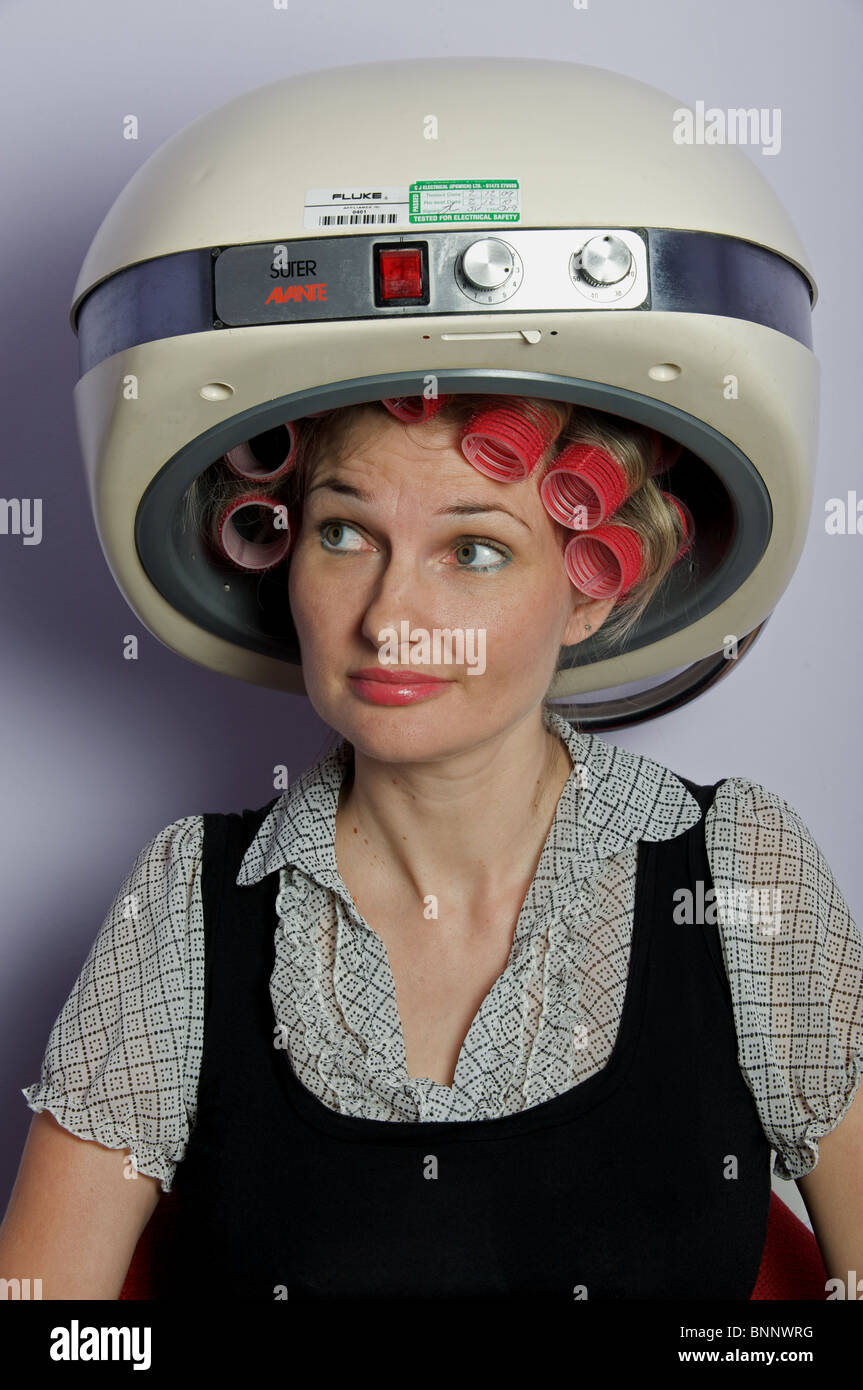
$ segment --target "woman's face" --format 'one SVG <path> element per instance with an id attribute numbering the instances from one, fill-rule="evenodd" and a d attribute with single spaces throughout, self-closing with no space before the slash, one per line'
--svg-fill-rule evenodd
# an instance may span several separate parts
<path id="1" fill-rule="evenodd" d="M 486 477 L 466 461 L 458 446 L 456 425 L 435 421 L 408 428 L 382 410 L 362 417 L 336 458 L 319 458 L 311 475 L 290 565 L 289 593 L 308 695 L 319 716 L 367 755 L 389 761 L 423 761 L 477 746 L 530 714 L 541 703 L 555 671 L 560 647 L 582 640 L 588 622 L 595 632 L 614 602 L 585 599 L 570 583 L 562 562 L 563 532 L 542 505 L 536 476 L 505 484 Z M 435 677 L 439 683 L 420 687 L 356 677 L 361 670 L 377 677 L 405 670 L 413 681 Z"/>

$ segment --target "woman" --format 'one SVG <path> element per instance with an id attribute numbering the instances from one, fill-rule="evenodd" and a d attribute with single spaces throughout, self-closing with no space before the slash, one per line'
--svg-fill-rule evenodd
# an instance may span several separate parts
<path id="1" fill-rule="evenodd" d="M 800 1179 L 831 1275 L 863 1250 L 859 1180 L 844 1224 L 863 1105 L 854 1097 L 863 1060 L 863 954 L 859 934 L 820 851 L 788 802 L 742 777 L 705 788 L 571 727 L 544 699 L 562 652 L 602 626 L 619 642 L 687 550 L 692 516 L 656 482 L 670 460 L 650 429 L 558 402 L 461 396 L 423 406 L 414 425 L 373 403 L 304 420 L 291 473 L 258 493 L 287 505 L 292 537 L 287 589 L 311 704 L 342 739 L 283 795 L 244 815 L 185 817 L 162 830 L 137 857 L 49 1039 L 40 1082 L 23 1091 L 36 1114 L 0 1240 L 0 1274 L 44 1270 L 45 1297 L 117 1297 L 136 1241 L 160 1195 L 178 1178 L 181 1232 L 170 1293 L 188 1298 L 200 1287 L 251 1299 L 331 1297 L 750 1297 L 766 1235 L 772 1149 L 780 1177 Z M 198 481 L 187 514 L 218 542 L 242 484 L 220 462 Z M 567 515 L 560 460 L 588 487 Z M 441 633 L 463 635 L 462 661 L 447 660 Z M 36 1223 L 47 1194 L 49 1237 Z"/>

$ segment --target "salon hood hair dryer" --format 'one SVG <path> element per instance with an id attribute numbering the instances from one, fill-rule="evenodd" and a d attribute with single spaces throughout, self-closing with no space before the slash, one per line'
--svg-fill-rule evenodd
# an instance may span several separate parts
<path id="1" fill-rule="evenodd" d="M 170 648 L 204 667 L 275 689 L 304 692 L 299 650 L 287 600 L 286 564 L 257 575 L 232 567 L 187 526 L 184 496 L 196 477 L 220 458 L 285 423 L 338 406 L 387 398 L 476 391 L 566 400 L 649 426 L 682 447 L 664 485 L 687 504 L 696 525 L 691 555 L 673 569 L 630 637 L 609 652 L 596 635 L 564 651 L 564 665 L 548 693 L 559 709 L 589 729 L 616 728 L 654 717 L 690 700 L 737 666 L 788 586 L 803 547 L 811 510 L 817 431 L 819 366 L 812 349 L 811 312 L 818 294 L 806 252 L 755 159 L 733 145 L 687 141 L 682 103 L 654 87 L 604 69 L 558 61 L 464 57 L 354 65 L 280 79 L 238 97 L 175 134 L 144 163 L 113 203 L 89 248 L 74 291 L 71 318 L 79 343 L 76 420 L 98 535 L 116 583 L 146 628 Z"/>

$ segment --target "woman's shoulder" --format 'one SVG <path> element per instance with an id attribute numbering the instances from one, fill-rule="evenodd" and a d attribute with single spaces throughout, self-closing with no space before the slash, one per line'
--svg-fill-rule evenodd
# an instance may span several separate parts
<path id="1" fill-rule="evenodd" d="M 199 861 L 202 853 L 205 821 L 204 813 L 183 815 L 159 829 L 144 845 L 137 855 L 130 872 L 130 876 L 140 875 L 142 871 L 151 873 L 158 870 L 167 871 L 173 866 Z"/>
<path id="2" fill-rule="evenodd" d="M 799 809 L 783 795 L 751 779 L 735 775 L 719 782 L 705 816 L 705 839 L 713 877 L 739 880 L 755 887 L 771 887 L 776 890 L 778 903 L 784 893 L 786 909 L 794 914 L 794 927 L 798 939 L 807 926 L 813 929 L 838 913 L 843 919 L 848 910 L 826 856 Z M 821 905 L 819 912 L 800 913 L 801 902 L 808 894 Z"/>
<path id="3" fill-rule="evenodd" d="M 710 813 L 715 822 L 725 816 L 757 822 L 766 829 L 780 829 L 786 827 L 809 836 L 808 827 L 794 804 L 777 792 L 752 779 L 742 776 L 727 776 L 718 782 Z"/>
<path id="4" fill-rule="evenodd" d="M 715 887 L 720 891 L 724 883 L 748 889 L 757 907 L 756 894 L 772 893 L 771 904 L 776 914 L 773 930 L 759 934 L 776 945 L 782 941 L 802 952 L 824 942 L 831 932 L 850 936 L 852 942 L 861 938 L 827 859 L 802 814 L 786 797 L 751 779 L 737 776 L 722 780 L 705 815 L 705 840 Z M 727 932 L 735 925 L 731 897 L 724 915 L 721 909 L 722 895 L 719 891 L 720 918 Z M 748 917 L 740 926 L 744 933 L 752 923 Z"/>

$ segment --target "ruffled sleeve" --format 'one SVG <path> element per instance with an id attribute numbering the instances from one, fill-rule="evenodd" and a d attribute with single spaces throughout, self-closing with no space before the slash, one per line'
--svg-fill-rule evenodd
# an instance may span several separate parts
<path id="1" fill-rule="evenodd" d="M 21 1090 L 34 1112 L 49 1111 L 62 1127 L 79 1137 L 113 1148 L 130 1149 L 137 1171 L 159 1179 L 163 1192 L 170 1191 L 177 1163 L 182 1159 L 194 1119 L 202 1034 L 203 919 L 200 878 L 203 841 L 203 817 L 189 815 L 164 828 L 141 850 L 104 920 L 74 986 L 52 1028 L 43 1058 L 40 1081 Z"/>
<path id="2" fill-rule="evenodd" d="M 729 778 L 719 787 L 706 817 L 705 836 L 717 897 L 717 918 L 733 1002 L 742 1072 L 756 1103 L 764 1130 L 775 1153 L 774 1173 L 787 1181 L 804 1176 L 818 1163 L 818 1140 L 837 1126 L 854 1098 L 863 1068 L 863 940 L 826 860 L 798 812 L 784 798 L 745 778 Z"/>

